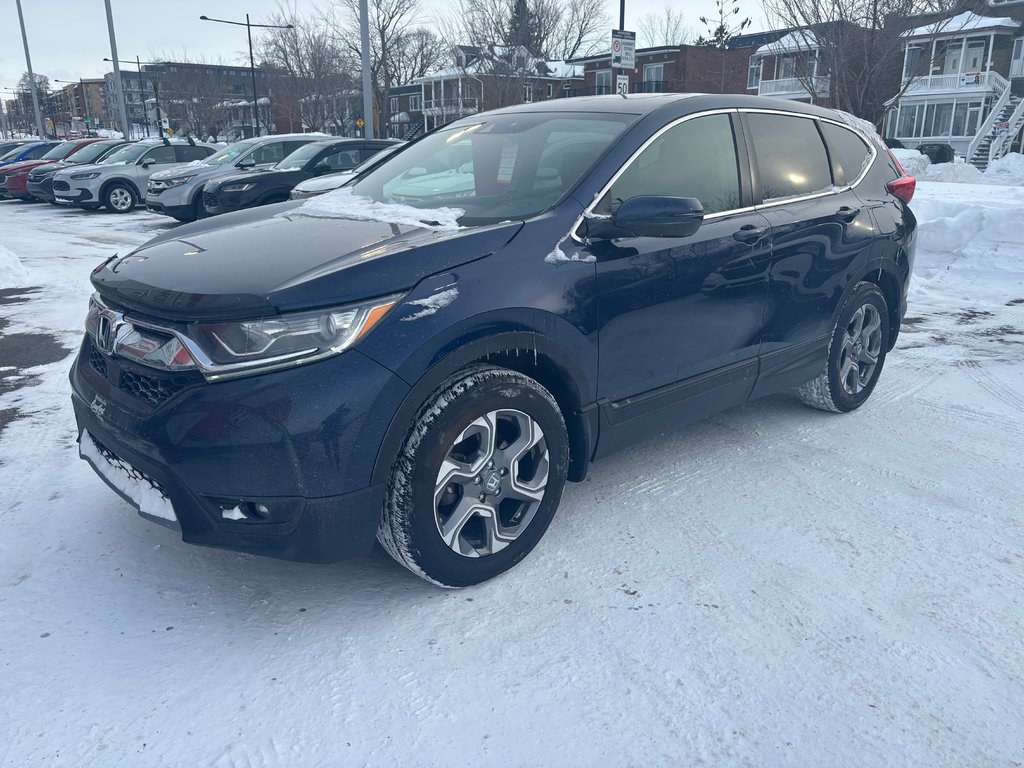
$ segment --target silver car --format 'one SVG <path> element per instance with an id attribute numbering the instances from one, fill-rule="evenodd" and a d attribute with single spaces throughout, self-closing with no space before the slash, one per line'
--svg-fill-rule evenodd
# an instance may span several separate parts
<path id="1" fill-rule="evenodd" d="M 217 146 L 189 140 L 147 139 L 126 145 L 105 158 L 103 163 L 71 168 L 58 172 L 54 178 L 53 189 L 56 203 L 94 209 L 103 206 L 113 213 L 128 213 L 142 200 L 148 177 L 162 168 L 205 158 L 216 152 Z"/>
<path id="2" fill-rule="evenodd" d="M 202 192 L 205 184 L 211 179 L 243 170 L 272 166 L 303 145 L 330 137 L 321 133 L 281 134 L 243 140 L 225 148 L 201 162 L 156 173 L 149 180 L 145 199 L 147 208 L 153 212 L 168 215 L 180 221 L 192 221 L 204 215 Z"/>

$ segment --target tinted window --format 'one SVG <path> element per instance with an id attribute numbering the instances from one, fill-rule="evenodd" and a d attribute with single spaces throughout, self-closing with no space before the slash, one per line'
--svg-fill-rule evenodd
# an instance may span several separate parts
<path id="1" fill-rule="evenodd" d="M 67 156 L 78 144 L 78 142 L 72 141 L 62 142 L 48 151 L 41 159 L 52 160 L 60 160 Z"/>
<path id="2" fill-rule="evenodd" d="M 143 160 L 155 160 L 157 164 L 171 163 L 175 162 L 175 146 L 160 146 L 150 150 L 145 155 Z"/>
<path id="3" fill-rule="evenodd" d="M 360 154 L 358 149 L 348 148 L 350 149 L 341 150 L 334 152 L 322 158 L 320 162 L 325 162 L 334 170 L 349 170 L 359 164 L 360 160 Z"/>
<path id="4" fill-rule="evenodd" d="M 842 170 L 847 184 L 854 182 L 860 175 L 865 165 L 870 160 L 870 151 L 866 143 L 854 131 L 829 123 L 822 123 L 821 128 L 830 149 Z"/>
<path id="5" fill-rule="evenodd" d="M 284 158 L 285 154 L 283 142 L 273 142 L 264 145 L 258 148 L 249 156 L 257 165 L 270 164 L 275 164 Z"/>
<path id="6" fill-rule="evenodd" d="M 759 172 L 761 195 L 766 200 L 807 194 L 824 190 L 832 186 L 831 172 L 824 145 L 813 120 L 782 115 L 750 113 L 747 118 L 752 136 Z"/>
<path id="7" fill-rule="evenodd" d="M 46 154 L 53 145 L 45 144 L 41 144 L 34 147 L 27 152 L 26 153 L 23 159 L 30 160 L 40 159 L 45 154 Z"/>
<path id="8" fill-rule="evenodd" d="M 198 160 L 203 160 L 211 154 L 211 149 L 207 147 L 186 145 L 180 145 L 176 148 L 179 161 L 184 162 L 188 162 Z"/>
<path id="9" fill-rule="evenodd" d="M 709 115 L 684 122 L 667 131 L 648 146 L 615 182 L 596 209 L 598 213 L 611 214 L 624 200 L 641 195 L 661 195 L 698 198 L 707 214 L 740 208 L 740 192 L 737 156 L 730 119 L 727 115 Z"/>

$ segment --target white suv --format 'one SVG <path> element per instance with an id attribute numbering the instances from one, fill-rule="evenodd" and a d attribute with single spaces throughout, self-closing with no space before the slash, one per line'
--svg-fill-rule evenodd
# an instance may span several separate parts
<path id="1" fill-rule="evenodd" d="M 159 170 L 178 164 L 205 159 L 218 150 L 215 145 L 187 140 L 149 139 L 128 144 L 110 155 L 101 164 L 78 166 L 59 172 L 54 179 L 53 189 L 56 203 L 94 209 L 104 205 L 111 212 L 126 213 L 134 209 L 143 198 L 149 176 Z"/>

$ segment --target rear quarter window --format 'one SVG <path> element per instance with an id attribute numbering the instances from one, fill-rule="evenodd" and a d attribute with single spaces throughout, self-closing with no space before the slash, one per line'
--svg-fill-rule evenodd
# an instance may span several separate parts
<path id="1" fill-rule="evenodd" d="M 785 115 L 749 113 L 747 119 L 757 163 L 760 194 L 764 201 L 810 194 L 827 190 L 834 184 L 824 143 L 813 119 Z"/>
<path id="2" fill-rule="evenodd" d="M 211 154 L 213 150 L 209 147 L 199 146 L 184 145 L 177 147 L 178 159 L 183 162 L 187 162 L 204 159 Z"/>
<path id="3" fill-rule="evenodd" d="M 833 157 L 837 162 L 843 174 L 845 184 L 851 184 L 856 181 L 865 169 L 871 158 L 871 153 L 869 147 L 857 133 L 849 129 L 829 123 L 822 123 L 821 128 Z"/>

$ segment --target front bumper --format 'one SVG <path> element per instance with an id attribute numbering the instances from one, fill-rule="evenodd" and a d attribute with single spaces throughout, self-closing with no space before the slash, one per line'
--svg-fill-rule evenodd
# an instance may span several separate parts
<path id="1" fill-rule="evenodd" d="M 363 554 L 373 547 L 385 486 L 369 484 L 383 434 L 409 387 L 398 377 L 356 351 L 294 369 L 210 384 L 195 373 L 162 378 L 159 372 L 100 355 L 87 337 L 69 376 L 82 454 L 106 482 L 148 518 L 179 529 L 185 542 L 308 562 L 326 562 Z M 134 485 L 117 472 L 117 468 L 145 481 Z M 152 379 L 140 387 L 139 376 Z"/>
<path id="2" fill-rule="evenodd" d="M 147 194 L 146 201 L 146 207 L 148 211 L 159 214 L 167 215 L 177 219 L 187 220 L 191 220 L 195 218 L 195 211 L 193 205 L 167 205 L 157 197 L 155 197 L 151 194 Z"/>
<path id="3" fill-rule="evenodd" d="M 54 198 L 53 188 L 53 178 L 49 177 L 37 182 L 30 180 L 27 185 L 28 193 L 35 198 L 48 202 L 53 202 Z"/>
<path id="4" fill-rule="evenodd" d="M 228 192 L 216 191 L 212 192 L 203 190 L 203 204 L 207 215 L 215 215 L 232 212 L 251 207 L 257 202 L 259 191 L 239 192 Z"/>
<path id="5" fill-rule="evenodd" d="M 25 199 L 30 196 L 27 187 L 28 174 L 20 174 L 18 175 L 7 175 L 5 180 L 0 187 L 0 192 L 11 198 Z"/>
<path id="6" fill-rule="evenodd" d="M 90 202 L 95 202 L 96 198 L 94 193 L 90 188 L 73 186 L 67 190 L 59 190 L 54 187 L 54 202 L 59 204 L 68 205 L 78 205 Z"/>

